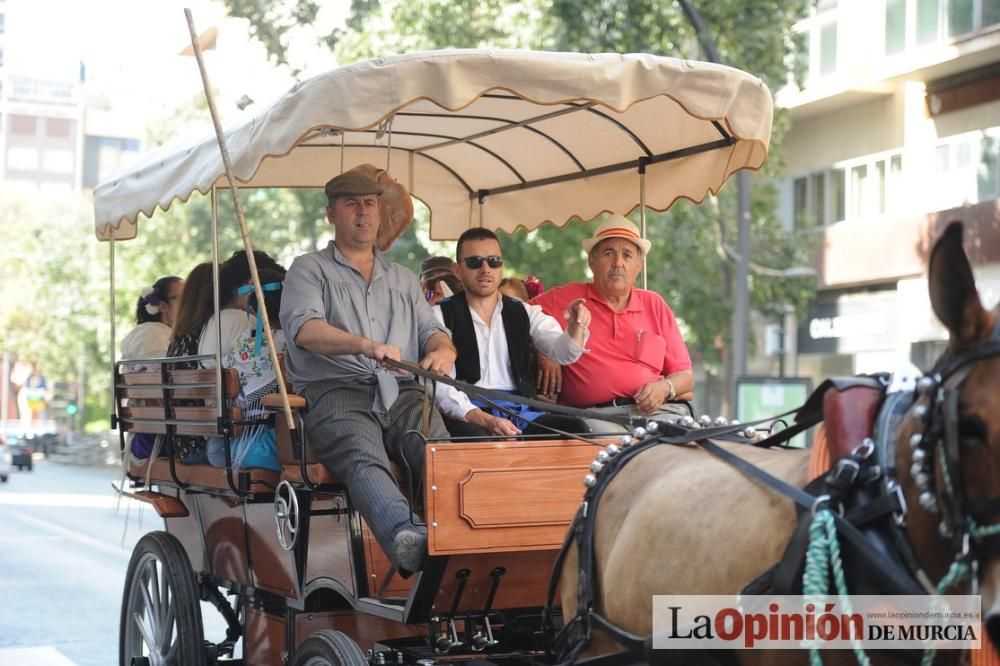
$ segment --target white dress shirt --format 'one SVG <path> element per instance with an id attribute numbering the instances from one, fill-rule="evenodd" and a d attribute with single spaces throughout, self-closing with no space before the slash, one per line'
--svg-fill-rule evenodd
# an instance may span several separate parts
<path id="1" fill-rule="evenodd" d="M 485 323 L 476 311 L 469 307 L 476 334 L 479 356 L 480 378 L 474 385 L 489 389 L 511 391 L 517 390 L 512 375 L 506 333 L 502 318 L 503 300 L 499 299 L 489 325 Z M 523 303 L 528 315 L 530 337 L 535 349 L 561 365 L 573 364 L 586 350 L 575 343 L 554 318 L 544 313 L 539 306 Z M 465 415 L 476 407 L 465 393 L 454 387 L 439 383 L 436 390 L 436 404 L 446 416 L 458 420 L 465 421 Z M 435 305 L 433 309 L 434 315 L 444 325 L 444 320 L 440 305 Z M 589 338 L 589 329 L 584 334 L 584 344 Z"/>

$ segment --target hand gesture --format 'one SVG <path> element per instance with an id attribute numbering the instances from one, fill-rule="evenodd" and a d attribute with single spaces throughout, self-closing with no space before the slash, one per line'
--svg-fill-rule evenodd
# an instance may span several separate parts
<path id="1" fill-rule="evenodd" d="M 579 298 L 571 302 L 564 313 L 564 319 L 568 322 L 566 330 L 568 334 L 579 346 L 583 346 L 583 339 L 584 333 L 590 325 L 591 319 L 591 314 L 585 303 L 585 299 Z"/>
<path id="2" fill-rule="evenodd" d="M 456 355 L 453 349 L 445 348 L 429 352 L 420 360 L 419 365 L 422 368 L 441 375 L 449 375 L 455 363 Z"/>
<path id="3" fill-rule="evenodd" d="M 538 393 L 553 396 L 561 393 L 562 383 L 561 367 L 562 366 L 540 353 L 536 353 L 537 367 L 537 375 L 536 386 Z"/>
<path id="4" fill-rule="evenodd" d="M 501 436 L 515 436 L 522 433 L 511 421 L 488 413 L 481 409 L 477 408 L 468 412 L 465 417 L 468 422 L 478 426 L 486 430 L 489 434 Z"/>
<path id="5" fill-rule="evenodd" d="M 670 391 L 669 386 L 663 380 L 657 380 L 641 386 L 634 396 L 638 409 L 644 414 L 649 415 L 656 411 L 665 402 Z"/>
<path id="6" fill-rule="evenodd" d="M 362 351 L 363 355 L 380 363 L 386 359 L 391 359 L 397 361 L 401 361 L 401 353 L 398 347 L 388 344 L 378 343 L 372 340 L 368 340 Z"/>

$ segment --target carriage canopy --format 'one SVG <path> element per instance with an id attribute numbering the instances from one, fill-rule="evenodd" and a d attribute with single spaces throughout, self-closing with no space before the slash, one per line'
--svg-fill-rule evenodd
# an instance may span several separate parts
<path id="1" fill-rule="evenodd" d="M 519 227 L 532 229 L 547 221 L 562 226 L 575 216 L 588 220 L 605 211 L 630 212 L 639 203 L 639 171 L 645 170 L 646 204 L 663 211 L 681 196 L 699 202 L 738 169 L 758 169 L 766 159 L 772 119 L 772 96 L 758 78 L 730 67 L 642 54 L 585 54 L 491 50 L 452 50 L 392 56 L 342 67 L 300 83 L 250 121 L 225 133 L 238 187 L 319 187 L 343 169 L 367 162 L 387 170 L 431 209 L 431 238 L 450 240 L 472 225 L 511 232 Z M 228 186 L 215 136 L 184 146 L 154 150 L 98 186 L 95 192 L 95 232 L 99 239 L 128 239 L 136 236 L 140 213 L 148 217 L 193 193 Z"/>

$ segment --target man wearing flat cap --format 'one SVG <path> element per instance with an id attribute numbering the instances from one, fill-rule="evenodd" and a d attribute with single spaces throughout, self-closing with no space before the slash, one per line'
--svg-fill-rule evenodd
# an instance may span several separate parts
<path id="1" fill-rule="evenodd" d="M 635 224 L 623 216 L 613 213 L 583 244 L 593 276 L 592 283 L 573 283 L 551 289 L 531 301 L 566 326 L 561 316 L 567 305 L 582 297 L 591 313 L 589 349 L 576 363 L 562 368 L 562 388 L 558 402 L 576 407 L 591 408 L 603 415 L 655 415 L 664 410 L 666 403 L 691 398 L 694 384 L 691 360 L 671 309 L 659 294 L 635 287 L 635 282 L 652 244 L 641 237 Z"/>
<path id="2" fill-rule="evenodd" d="M 285 366 L 296 391 L 305 397 L 309 408 L 304 417 L 305 429 L 316 455 L 348 489 L 354 505 L 365 519 L 383 550 L 401 570 L 418 571 L 426 550 L 426 527 L 416 525 L 409 505 L 390 473 L 390 458 L 411 471 L 411 488 L 418 488 L 423 471 L 423 441 L 407 432 L 420 429 L 424 393 L 412 376 L 389 371 L 380 364 L 385 359 L 419 359 L 419 366 L 445 375 L 452 371 L 457 353 L 444 327 L 435 318 L 412 271 L 388 260 L 375 246 L 379 222 L 379 186 L 369 176 L 350 170 L 326 183 L 327 219 L 335 228 L 335 239 L 325 249 L 298 257 L 289 269 L 284 285 L 280 317 L 288 342 Z M 431 409 L 429 437 L 448 437 L 438 412 Z"/>

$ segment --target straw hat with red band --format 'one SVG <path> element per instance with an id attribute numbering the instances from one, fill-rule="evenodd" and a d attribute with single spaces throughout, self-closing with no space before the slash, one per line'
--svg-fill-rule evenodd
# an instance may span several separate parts
<path id="1" fill-rule="evenodd" d="M 604 240 L 612 238 L 621 238 L 633 242 L 639 249 L 644 258 L 651 249 L 651 241 L 641 238 L 638 227 L 629 219 L 619 214 L 613 213 L 595 231 L 593 237 L 582 241 L 583 248 L 589 256 L 594 246 Z"/>

